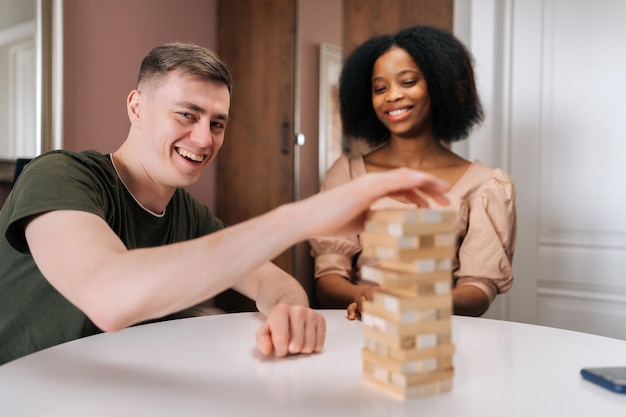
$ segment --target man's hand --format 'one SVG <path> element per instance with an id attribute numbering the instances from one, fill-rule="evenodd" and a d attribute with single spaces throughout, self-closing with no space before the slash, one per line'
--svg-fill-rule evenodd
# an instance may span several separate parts
<path id="1" fill-rule="evenodd" d="M 363 230 L 367 212 L 375 201 L 386 196 L 402 198 L 413 203 L 418 207 L 428 207 L 427 195 L 441 205 L 449 205 L 449 200 L 445 195 L 449 190 L 449 184 L 427 173 L 406 168 L 398 168 L 390 171 L 371 173 L 359 177 L 349 182 L 294 203 L 295 208 L 294 222 L 301 227 L 304 234 L 303 239 L 316 236 L 342 236 L 358 233 Z"/>
<path id="2" fill-rule="evenodd" d="M 294 305 L 281 303 L 272 308 L 266 320 L 256 333 L 257 348 L 266 356 L 273 352 L 275 357 L 283 357 L 289 354 L 321 352 L 324 344 L 326 331 L 325 318 L 310 308 L 299 305 Z"/>

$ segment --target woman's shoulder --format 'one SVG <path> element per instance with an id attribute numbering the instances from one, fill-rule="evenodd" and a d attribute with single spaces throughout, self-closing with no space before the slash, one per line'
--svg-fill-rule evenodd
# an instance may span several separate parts
<path id="1" fill-rule="evenodd" d="M 505 170 L 501 168 L 494 168 L 487 165 L 478 160 L 474 160 L 470 165 L 465 173 L 459 182 L 460 185 L 467 188 L 481 188 L 493 183 L 505 185 L 508 184 L 513 185 L 513 181 Z"/>
<path id="2" fill-rule="evenodd" d="M 322 189 L 329 189 L 350 181 L 357 177 L 366 173 L 364 161 L 362 155 L 351 156 L 343 154 L 334 161 L 330 168 L 326 171 L 322 187 Z"/>
<path id="3" fill-rule="evenodd" d="M 464 189 L 459 196 L 459 211 L 457 219 L 457 230 L 467 230 L 471 228 L 477 231 L 495 229 L 502 242 L 509 242 L 508 245 L 515 240 L 516 221 L 516 196 L 514 183 L 504 169 L 490 167 L 478 161 L 474 161 L 468 170 L 465 180 Z"/>
<path id="4" fill-rule="evenodd" d="M 460 181 L 456 185 L 454 191 L 461 199 L 468 200 L 475 198 L 495 198 L 507 200 L 514 200 L 515 194 L 515 186 L 512 180 L 506 171 L 501 168 L 493 168 L 475 159 L 471 164 L 467 171 Z"/>

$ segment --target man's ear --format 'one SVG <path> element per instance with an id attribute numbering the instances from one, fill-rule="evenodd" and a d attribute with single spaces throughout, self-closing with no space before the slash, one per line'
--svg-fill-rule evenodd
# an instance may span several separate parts
<path id="1" fill-rule="evenodd" d="M 137 90 L 132 90 L 129 94 L 127 100 L 127 110 L 129 118 L 131 124 L 140 123 L 141 121 L 141 92 Z"/>

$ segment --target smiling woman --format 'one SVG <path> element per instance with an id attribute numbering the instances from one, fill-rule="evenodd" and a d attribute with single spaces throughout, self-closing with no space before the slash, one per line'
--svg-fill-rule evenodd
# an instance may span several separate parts
<path id="1" fill-rule="evenodd" d="M 0 79 L 2 93 L 0 97 L 0 182 L 11 183 L 15 172 L 15 159 L 20 158 L 31 158 L 41 153 L 61 146 L 62 82 L 62 0 L 5 0 L 0 5 Z"/>
<path id="2" fill-rule="evenodd" d="M 452 187 L 447 194 L 451 207 L 457 211 L 455 232 L 456 254 L 451 272 L 453 277 L 452 294 L 455 314 L 478 316 L 484 314 L 497 294 L 507 292 L 514 281 L 511 266 L 516 237 L 515 193 L 513 183 L 504 171 L 486 166 L 477 160 L 469 161 L 454 153 L 448 145 L 466 138 L 472 129 L 483 120 L 482 106 L 474 83 L 473 58 L 465 46 L 450 32 L 430 26 L 420 25 L 404 29 L 392 35 L 375 36 L 360 45 L 346 58 L 339 77 L 339 102 L 343 134 L 367 143 L 371 150 L 362 155 L 342 155 L 327 171 L 321 190 L 330 190 L 366 174 L 404 167 L 425 171 L 448 183 Z M 348 308 L 348 319 L 359 317 L 364 300 L 371 300 L 377 289 L 373 282 L 363 279 L 360 268 L 376 264 L 377 260 L 364 253 L 359 234 L 337 237 L 319 236 L 310 240 L 315 263 L 315 274 L 318 298 L 326 307 Z M 370 209 L 407 209 L 414 206 L 396 198 L 386 198 L 375 202 Z"/>

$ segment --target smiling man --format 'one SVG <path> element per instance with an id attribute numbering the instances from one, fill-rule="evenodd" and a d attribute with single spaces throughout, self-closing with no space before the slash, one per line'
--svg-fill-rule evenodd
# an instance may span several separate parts
<path id="1" fill-rule="evenodd" d="M 115 331 L 146 321 L 160 319 L 197 304 L 231 287 L 254 300 L 266 319 L 255 336 L 258 350 L 279 357 L 289 354 L 319 352 L 324 345 L 325 327 L 324 317 L 309 308 L 307 295 L 295 279 L 268 261 L 290 246 L 314 235 L 353 232 L 362 229 L 365 212 L 374 200 L 387 194 L 402 194 L 422 207 L 425 203 L 416 188 L 444 202 L 447 185 L 421 172 L 405 170 L 367 176 L 340 189 L 282 206 L 261 216 L 229 228 L 181 188 L 194 183 L 222 146 L 230 108 L 231 80 L 229 71 L 216 54 L 197 45 L 173 43 L 156 47 L 143 59 L 136 89 L 129 93 L 127 104 L 130 126 L 128 138 L 114 153 L 55 151 L 39 156 L 25 168 L 0 213 L 0 364 L 51 346 L 104 331 Z"/>

